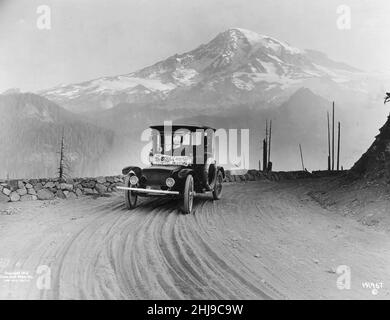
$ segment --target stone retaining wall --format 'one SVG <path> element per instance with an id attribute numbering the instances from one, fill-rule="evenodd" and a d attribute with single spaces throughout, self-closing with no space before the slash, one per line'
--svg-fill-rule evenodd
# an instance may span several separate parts
<path id="1" fill-rule="evenodd" d="M 123 185 L 124 176 L 111 176 L 107 177 L 87 178 L 78 178 L 62 180 L 58 179 L 40 179 L 12 180 L 8 181 L 0 180 L 0 202 L 10 202 L 40 200 L 51 200 L 55 198 L 68 199 L 74 199 L 84 195 L 91 195 L 95 194 L 100 195 L 114 191 L 116 186 Z M 227 170 L 225 182 L 236 182 L 255 181 L 264 179 L 274 181 L 299 179 L 316 177 L 314 175 L 305 171 L 275 172 L 264 172 L 256 170 L 249 170 L 245 173 L 241 172 Z"/>
<path id="2" fill-rule="evenodd" d="M 348 170 L 332 171 L 322 170 L 324 171 L 313 171 L 312 174 L 315 177 L 321 178 L 324 177 L 328 177 L 343 176 L 348 174 L 349 172 Z"/>
<path id="3" fill-rule="evenodd" d="M 0 202 L 10 202 L 40 200 L 51 200 L 55 198 L 68 199 L 74 199 L 83 195 L 98 194 L 102 194 L 113 191 L 116 186 L 123 184 L 123 176 L 111 176 L 109 177 L 85 178 L 78 178 L 62 180 L 58 179 L 36 179 L 0 181 Z"/>
<path id="4" fill-rule="evenodd" d="M 268 180 L 275 181 L 300 179 L 309 178 L 313 177 L 312 174 L 306 171 L 297 171 L 281 172 L 283 171 L 275 172 L 265 172 L 257 170 L 249 170 L 244 174 L 235 175 L 227 169 L 226 173 L 226 177 L 225 182 L 242 182 L 247 181 Z"/>

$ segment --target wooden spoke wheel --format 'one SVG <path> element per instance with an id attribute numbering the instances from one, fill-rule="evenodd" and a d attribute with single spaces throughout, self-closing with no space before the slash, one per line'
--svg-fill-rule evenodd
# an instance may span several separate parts
<path id="1" fill-rule="evenodd" d="M 188 175 L 186 179 L 185 184 L 183 198 L 183 207 L 182 209 L 184 214 L 191 214 L 193 209 L 194 189 L 194 182 L 193 177 L 192 175 Z"/>

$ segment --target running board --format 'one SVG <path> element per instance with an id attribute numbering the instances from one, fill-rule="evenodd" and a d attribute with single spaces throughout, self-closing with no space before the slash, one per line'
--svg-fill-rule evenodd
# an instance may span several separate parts
<path id="1" fill-rule="evenodd" d="M 124 190 L 135 191 L 135 192 L 152 194 L 173 195 L 178 195 L 181 193 L 178 191 L 169 191 L 165 190 L 147 189 L 142 188 L 124 187 L 118 186 L 117 189 Z"/>

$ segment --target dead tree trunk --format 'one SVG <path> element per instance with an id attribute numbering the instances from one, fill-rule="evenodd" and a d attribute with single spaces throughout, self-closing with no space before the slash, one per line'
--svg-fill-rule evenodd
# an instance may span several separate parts
<path id="1" fill-rule="evenodd" d="M 328 160 L 327 158 L 328 162 L 328 171 L 332 170 L 331 169 L 331 150 L 330 133 L 330 121 L 329 112 L 327 112 L 327 117 L 328 133 Z"/>
<path id="2" fill-rule="evenodd" d="M 333 101 L 332 116 L 332 171 L 334 170 L 335 158 L 335 124 L 335 105 Z"/>
<path id="3" fill-rule="evenodd" d="M 339 171 L 340 159 L 340 139 L 341 129 L 341 125 L 339 121 L 338 123 L 338 140 L 337 157 L 337 171 Z"/>
<path id="4" fill-rule="evenodd" d="M 60 147 L 59 156 L 59 165 L 57 173 L 60 180 L 65 180 L 68 176 L 69 171 L 70 173 L 70 168 L 65 152 L 65 142 L 64 129 L 62 132 Z"/>
<path id="5" fill-rule="evenodd" d="M 263 141 L 263 171 L 266 172 L 267 170 L 267 142 L 265 138 Z"/>
<path id="6" fill-rule="evenodd" d="M 272 129 L 272 120 L 270 120 L 269 130 L 269 134 L 268 151 L 268 162 L 267 167 L 268 171 L 272 171 L 272 164 L 270 156 L 271 154 L 271 145 Z"/>
<path id="7" fill-rule="evenodd" d="M 266 120 L 266 127 L 265 138 L 263 141 L 263 170 L 264 172 L 267 171 L 268 167 L 268 144 L 269 140 L 268 129 L 268 120 Z"/>
<path id="8" fill-rule="evenodd" d="M 60 149 L 60 158 L 58 171 L 59 177 L 59 179 L 64 179 L 64 169 L 65 165 L 64 152 L 64 130 L 62 133 Z"/>
<path id="9" fill-rule="evenodd" d="M 302 151 L 301 144 L 299 144 L 300 154 L 301 158 L 302 170 L 305 171 L 304 160 L 303 159 L 303 155 Z"/>

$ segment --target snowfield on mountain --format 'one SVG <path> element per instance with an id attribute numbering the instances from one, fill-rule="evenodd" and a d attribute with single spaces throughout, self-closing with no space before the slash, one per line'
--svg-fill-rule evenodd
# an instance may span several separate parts
<path id="1" fill-rule="evenodd" d="M 202 108 L 201 101 L 205 104 L 221 104 L 230 105 L 255 101 L 274 104 L 279 103 L 300 87 L 308 87 L 319 93 L 327 92 L 325 88 L 334 85 L 344 90 L 362 91 L 354 82 L 368 78 L 367 74 L 343 63 L 333 61 L 324 54 L 314 50 L 301 50 L 277 39 L 240 28 L 232 28 L 218 35 L 208 43 L 186 53 L 174 55 L 149 67 L 128 74 L 101 78 L 76 84 L 64 85 L 38 92 L 46 97 L 75 112 L 80 112 L 111 108 L 120 103 L 126 102 L 149 103 L 163 103 L 167 106 L 176 106 L 189 100 L 200 103 L 198 108 Z"/>

